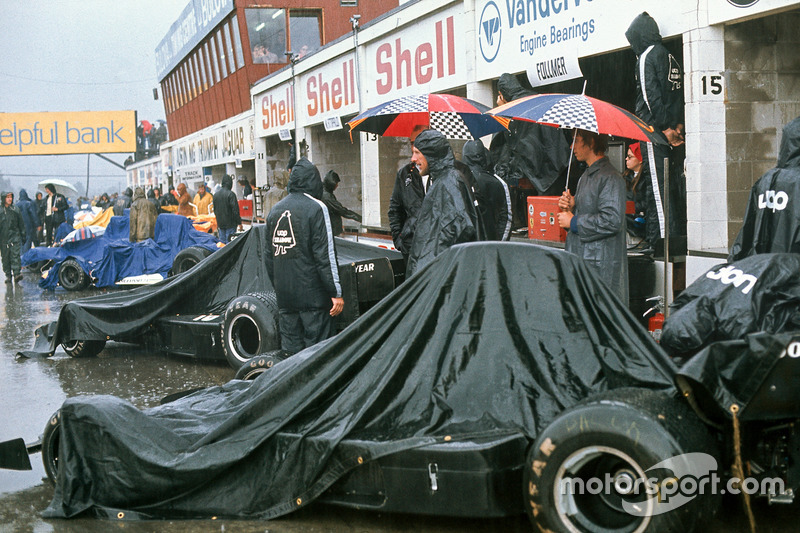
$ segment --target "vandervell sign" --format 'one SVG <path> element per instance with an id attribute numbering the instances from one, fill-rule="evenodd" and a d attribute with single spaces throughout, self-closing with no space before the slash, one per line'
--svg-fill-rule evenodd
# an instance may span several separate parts
<path id="1" fill-rule="evenodd" d="M 132 110 L 126 111 L 72 112 L 10 113 L 0 113 L 0 156 L 25 155 L 43 155 L 101 153 L 132 153 L 136 151 L 136 113 Z"/>

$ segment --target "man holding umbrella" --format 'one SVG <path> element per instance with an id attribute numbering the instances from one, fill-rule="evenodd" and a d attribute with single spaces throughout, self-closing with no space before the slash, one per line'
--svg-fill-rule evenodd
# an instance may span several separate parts
<path id="1" fill-rule="evenodd" d="M 574 198 L 566 189 L 559 200 L 559 207 L 562 211 L 557 214 L 559 226 L 568 230 L 566 250 L 582 258 L 584 262 L 620 299 L 624 304 L 628 305 L 628 274 L 625 220 L 626 188 L 624 179 L 605 155 L 608 144 L 608 136 L 576 128 L 574 143 L 574 154 L 577 160 L 587 163 L 588 168 L 580 178 Z"/>

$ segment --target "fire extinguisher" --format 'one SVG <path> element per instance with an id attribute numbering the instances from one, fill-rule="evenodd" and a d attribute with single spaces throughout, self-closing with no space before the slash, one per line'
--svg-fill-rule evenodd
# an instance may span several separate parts
<path id="1" fill-rule="evenodd" d="M 664 308 L 664 296 L 656 296 L 647 299 L 648 302 L 653 301 L 657 302 L 653 306 L 643 314 L 643 318 L 651 315 L 648 320 L 648 330 L 656 342 L 660 342 L 664 320 L 664 316 L 663 312 Z"/>

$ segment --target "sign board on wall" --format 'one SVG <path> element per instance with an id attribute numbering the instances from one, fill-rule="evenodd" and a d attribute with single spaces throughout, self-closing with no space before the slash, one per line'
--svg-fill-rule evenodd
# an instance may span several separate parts
<path id="1" fill-rule="evenodd" d="M 755 15 L 782 8 L 796 8 L 800 7 L 800 1 L 794 0 L 710 0 L 707 4 L 709 24 L 716 24 L 733 21 L 744 18 L 748 18 Z"/>
<path id="2" fill-rule="evenodd" d="M 235 162 L 236 159 L 253 159 L 255 155 L 253 117 L 248 117 L 243 119 L 206 130 L 185 139 L 172 146 L 174 167 L 180 176 L 185 177 L 187 169 Z"/>
<path id="3" fill-rule="evenodd" d="M 180 17 L 171 26 L 167 34 L 161 41 L 155 51 L 157 76 L 160 81 L 193 49 L 208 35 L 209 31 L 218 25 L 234 8 L 234 0 L 191 0 L 184 9 Z"/>
<path id="4" fill-rule="evenodd" d="M 0 156 L 81 154 L 92 153 L 132 153 L 136 151 L 136 111 L 123 111 L 12 113 L 0 113 Z"/>
<path id="5" fill-rule="evenodd" d="M 658 23 L 662 37 L 680 34 L 690 28 L 690 20 L 682 15 L 697 7 L 693 0 L 677 0 L 670 2 L 654 0 L 476 0 L 475 22 L 476 34 L 476 61 L 477 79 L 482 80 L 496 78 L 505 72 L 515 73 L 526 70 L 530 75 L 545 67 L 558 75 L 559 58 L 564 58 L 565 71 L 571 59 L 630 47 L 624 34 L 635 17 L 646 10 Z"/>
<path id="6" fill-rule="evenodd" d="M 441 91 L 466 84 L 466 54 L 463 43 L 463 30 L 469 22 L 463 14 L 463 4 L 457 3 L 449 8 L 414 23 L 381 39 L 369 43 L 365 48 L 366 65 L 362 68 L 365 74 L 365 109 L 379 104 L 389 99 L 408 95 Z"/>
<path id="7" fill-rule="evenodd" d="M 298 84 L 298 102 L 303 102 L 302 106 L 298 111 L 306 124 L 325 122 L 326 118 L 358 113 L 358 101 L 354 55 L 351 53 L 324 64 L 309 72 L 303 73 Z"/>
<path id="8" fill-rule="evenodd" d="M 294 104 L 291 83 L 287 82 L 254 97 L 255 115 L 255 133 L 260 137 L 277 134 L 281 130 L 294 130 Z"/>

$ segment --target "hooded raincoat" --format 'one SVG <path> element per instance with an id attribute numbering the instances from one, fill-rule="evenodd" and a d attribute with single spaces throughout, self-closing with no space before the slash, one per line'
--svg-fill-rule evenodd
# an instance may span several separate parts
<path id="1" fill-rule="evenodd" d="M 454 166 L 455 160 L 452 150 L 444 135 L 435 130 L 425 130 L 416 137 L 414 145 L 427 159 L 431 184 L 420 208 L 414 227 L 414 233 L 407 270 L 407 276 L 412 274 L 426 265 L 452 245 L 476 240 L 476 228 L 471 217 L 461 189 L 459 185 L 459 173 Z"/>
<path id="2" fill-rule="evenodd" d="M 18 201 L 17 200 L 16 205 L 22 216 L 24 223 L 26 235 L 23 246 L 22 253 L 30 249 L 31 244 L 38 245 L 38 241 L 37 236 L 38 230 L 42 225 L 35 202 L 29 198 L 27 192 L 24 188 L 20 190 Z"/>
<path id="3" fill-rule="evenodd" d="M 328 208 L 334 235 L 339 235 L 343 232 L 342 218 L 346 218 L 361 222 L 361 215 L 343 206 L 334 195 L 334 191 L 340 181 L 339 175 L 332 170 L 327 173 L 323 179 L 323 191 L 322 200 Z"/>
<path id="4" fill-rule="evenodd" d="M 462 150 L 463 161 L 470 169 L 476 181 L 481 199 L 479 207 L 482 213 L 487 240 L 509 240 L 512 221 L 511 198 L 507 184 L 500 178 L 489 171 L 489 152 L 480 140 L 474 140 L 466 143 Z"/>
<path id="5" fill-rule="evenodd" d="M 800 116 L 784 127 L 782 138 L 776 167 L 766 172 L 752 187 L 745 213 L 743 225 L 730 251 L 729 262 L 756 254 L 784 252 L 800 253 Z"/>
<path id="6" fill-rule="evenodd" d="M 579 180 L 576 193 L 573 225 L 567 236 L 566 250 L 582 258 L 586 264 L 624 304 L 628 305 L 628 273 L 625 219 L 626 185 L 623 178 L 607 157 L 603 157 L 590 166 Z"/>
<path id="7" fill-rule="evenodd" d="M 414 234 L 414 228 L 419 210 L 425 195 L 425 190 L 419 172 L 413 164 L 409 163 L 398 170 L 395 183 L 389 205 L 388 216 L 394 245 L 407 259 L 410 252 Z"/>
<path id="8" fill-rule="evenodd" d="M 6 277 L 6 281 L 9 282 L 13 276 L 20 274 L 21 266 L 21 248 L 22 244 L 25 240 L 26 234 L 23 218 L 16 206 L 13 203 L 13 193 L 9 191 L 5 191 L 0 194 L 0 202 L 2 202 L 2 207 L 0 207 L 0 254 L 2 257 L 2 264 Z M 12 199 L 12 205 L 6 207 L 6 199 L 10 195 Z"/>
<path id="9" fill-rule="evenodd" d="M 221 184 L 221 189 L 213 197 L 214 214 L 216 216 L 218 228 L 225 230 L 233 229 L 242 224 L 237 198 L 235 194 L 232 190 L 233 182 L 232 176 L 227 174 L 222 177 Z"/>
<path id="10" fill-rule="evenodd" d="M 127 187 L 123 194 L 118 197 L 114 205 L 113 211 L 115 216 L 124 216 L 124 210 L 131 207 L 133 199 L 133 192 L 130 187 Z"/>
<path id="11" fill-rule="evenodd" d="M 154 238 L 156 220 L 158 216 L 158 211 L 153 203 L 146 198 L 142 187 L 137 187 L 134 193 L 133 202 L 131 206 L 129 214 L 130 220 L 130 226 L 129 239 L 132 243 Z"/>
<path id="12" fill-rule="evenodd" d="M 524 121 L 512 121 L 508 131 L 501 131 L 494 136 L 490 147 L 495 173 L 505 180 L 510 186 L 517 187 L 521 178 L 527 178 L 533 185 L 539 194 L 559 194 L 565 188 L 560 178 L 565 180 L 565 171 L 569 161 L 570 145 L 563 131 L 552 127 Z M 507 103 L 535 93 L 522 87 L 515 75 L 506 73 L 501 75 L 498 81 L 498 89 Z"/>
<path id="13" fill-rule="evenodd" d="M 321 200 L 323 188 L 318 169 L 303 157 L 293 166 L 288 187 L 289 194 L 272 209 L 267 218 L 266 268 L 277 294 L 278 307 L 282 310 L 299 311 L 331 309 L 331 297 L 342 297 L 333 235 L 328 210 Z"/>

